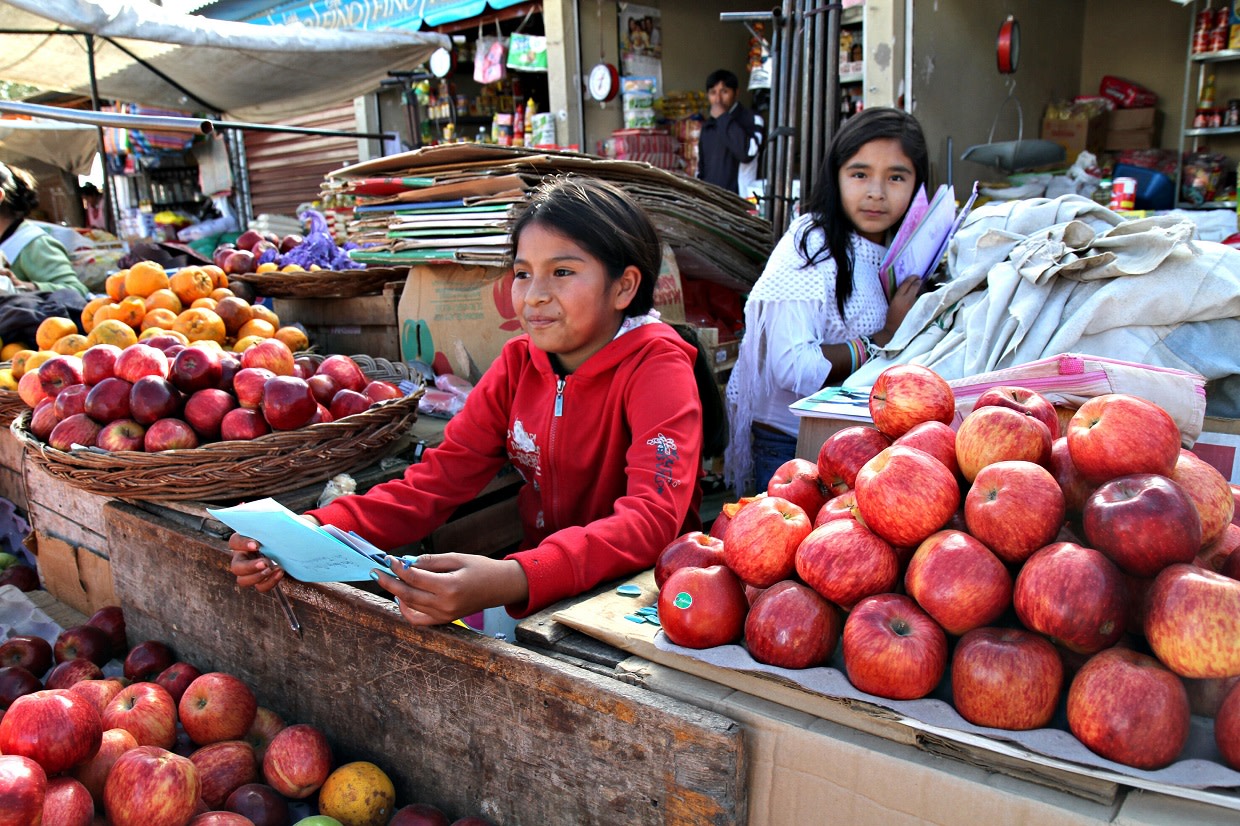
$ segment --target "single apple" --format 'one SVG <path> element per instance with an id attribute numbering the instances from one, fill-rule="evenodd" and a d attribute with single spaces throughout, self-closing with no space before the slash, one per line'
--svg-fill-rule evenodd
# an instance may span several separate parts
<path id="1" fill-rule="evenodd" d="M 307 798 L 320 788 L 332 770 L 331 750 L 326 737 L 320 729 L 308 724 L 294 724 L 283 729 L 272 738 L 262 763 L 262 772 L 265 782 L 280 794 L 293 799 Z"/>
<path id="2" fill-rule="evenodd" d="M 1050 722 L 1059 701 L 1063 683 L 1063 667 L 1059 654 L 1051 643 L 1041 636 L 1021 629 L 986 627 L 979 627 L 966 632 L 956 645 L 951 662 L 952 701 L 954 706 L 964 719 L 976 725 L 1009 730 L 1027 730 L 1045 727 Z"/>
<path id="3" fill-rule="evenodd" d="M 987 406 L 996 406 L 1005 407 L 1035 418 L 1046 424 L 1053 440 L 1060 438 L 1059 416 L 1054 406 L 1043 396 L 1029 389 L 1017 386 L 997 386 L 986 389 L 974 402 L 974 410 Z"/>
<path id="4" fill-rule="evenodd" d="M 237 249 L 229 252 L 223 259 L 223 263 L 219 265 L 228 275 L 253 273 L 256 266 L 256 257 L 247 249 Z"/>
<path id="5" fill-rule="evenodd" d="M 366 396 L 374 403 L 403 398 L 404 395 L 397 386 L 390 382 L 379 380 L 372 380 L 367 382 L 362 392 Z"/>
<path id="6" fill-rule="evenodd" d="M 937 420 L 916 425 L 897 439 L 893 443 L 922 450 L 942 462 L 954 476 L 959 473 L 959 466 L 956 455 L 956 433 L 951 427 Z"/>
<path id="7" fill-rule="evenodd" d="M 173 348 L 184 348 L 184 341 L 179 336 L 160 332 L 162 333 L 155 334 L 144 340 L 144 343 L 148 346 L 154 347 L 164 352 L 166 357 L 170 360 L 174 358 L 179 349 Z"/>
<path id="8" fill-rule="evenodd" d="M 190 663 L 179 660 L 166 668 L 153 681 L 167 690 L 175 703 L 179 703 L 191 683 L 202 675 L 199 669 Z"/>
<path id="9" fill-rule="evenodd" d="M 88 790 L 80 781 L 68 776 L 61 776 L 48 779 L 43 812 L 43 824 L 60 826 L 91 826 L 95 811 L 95 804 Z"/>
<path id="10" fill-rule="evenodd" d="M 88 659 L 102 667 L 112 658 L 111 641 L 107 633 L 100 628 L 87 624 L 80 624 L 66 629 L 58 635 L 53 647 L 55 661 L 59 663 L 80 657 Z"/>
<path id="11" fill-rule="evenodd" d="M 869 396 L 869 408 L 872 420 L 879 430 L 894 439 L 904 434 L 914 426 L 926 421 L 938 421 L 949 425 L 955 416 L 955 398 L 952 389 L 942 377 L 931 369 L 915 364 L 898 364 L 884 370 L 876 379 Z"/>
<path id="12" fill-rule="evenodd" d="M 104 809 L 112 826 L 155 826 L 159 824 L 176 824 L 188 822 L 195 812 L 199 800 L 201 787 L 196 768 L 190 760 L 158 747 L 140 745 L 119 756 L 113 766 L 104 785 Z"/>
<path id="13" fill-rule="evenodd" d="M 123 662 L 123 676 L 131 682 L 139 682 L 153 680 L 165 669 L 175 662 L 174 652 L 164 643 L 158 640 L 146 640 L 132 647 Z"/>
<path id="14" fill-rule="evenodd" d="M 743 582 L 760 587 L 767 587 L 790 576 L 794 570 L 796 548 L 812 529 L 810 519 L 800 507 L 781 498 L 768 496 L 744 506 L 730 521 L 724 540 L 724 556 L 726 564 Z"/>
<path id="15" fill-rule="evenodd" d="M 108 605 L 100 608 L 87 619 L 86 624 L 100 628 L 107 634 L 112 647 L 113 656 L 120 657 L 129 650 L 126 633 L 126 625 L 123 610 L 119 605 Z"/>
<path id="16" fill-rule="evenodd" d="M 53 665 L 54 655 L 51 644 L 44 638 L 32 635 L 17 635 L 0 642 L 0 666 L 19 666 L 27 669 L 38 678 L 42 678 Z"/>
<path id="17" fill-rule="evenodd" d="M 722 540 L 699 531 L 691 531 L 672 540 L 658 555 L 654 568 L 655 586 L 660 588 L 673 571 L 686 567 L 707 567 L 725 564 L 724 555 L 724 544 Z"/>
<path id="18" fill-rule="evenodd" d="M 125 687 L 110 701 L 103 714 L 103 725 L 105 729 L 122 728 L 130 732 L 141 746 L 156 746 L 163 749 L 172 749 L 176 735 L 176 706 L 167 690 L 152 682 L 135 682 Z"/>
<path id="19" fill-rule="evenodd" d="M 61 420 L 75 414 L 85 413 L 85 399 L 90 389 L 86 384 L 75 384 L 65 388 L 51 400 L 55 414 Z"/>
<path id="20" fill-rule="evenodd" d="M 1102 552 L 1123 570 L 1136 576 L 1151 577 L 1172 563 L 1192 561 L 1201 547 L 1201 522 L 1193 501 L 1178 484 L 1165 476 L 1149 473 L 1138 473 L 1115 478 L 1102 484 L 1087 500 L 1082 513 L 1082 523 L 1087 543 Z"/>
<path id="21" fill-rule="evenodd" d="M 294 430 L 307 425 L 317 409 L 314 396 L 306 382 L 291 375 L 278 375 L 264 382 L 261 407 L 264 417 L 274 430 Z"/>
<path id="22" fill-rule="evenodd" d="M 1170 476 L 1179 457 L 1181 438 L 1178 426 L 1165 410 L 1152 402 L 1127 394 L 1105 394 L 1087 400 L 1072 417 L 1067 428 L 1068 449 L 1074 464 L 1086 480 L 1099 485 L 1117 477 L 1139 473 L 1148 473 Z"/>
<path id="23" fill-rule="evenodd" d="M 210 809 L 218 809 L 222 807 L 230 794 L 241 786 L 258 780 L 258 765 L 253 749 L 248 743 L 238 740 L 222 740 L 201 747 L 192 753 L 189 758 L 196 767 L 201 784 L 201 798 Z"/>
<path id="24" fill-rule="evenodd" d="M 57 450 L 70 451 L 74 445 L 85 447 L 91 447 L 95 445 L 101 426 L 87 414 L 83 413 L 74 415 L 57 423 L 48 438 L 48 444 Z"/>
<path id="25" fill-rule="evenodd" d="M 258 241 L 263 240 L 263 236 L 258 230 L 252 229 L 247 229 L 238 236 L 235 242 L 235 249 L 250 250 Z"/>
<path id="26" fill-rule="evenodd" d="M 736 501 L 723 503 L 717 516 L 711 524 L 709 534 L 722 539 L 726 534 L 726 530 L 732 518 L 746 505 L 760 498 L 765 498 L 767 494 L 763 492 L 755 496 L 749 497 L 741 497 Z"/>
<path id="27" fill-rule="evenodd" d="M 234 380 L 236 374 L 241 368 L 240 361 L 234 355 L 227 353 L 220 355 L 221 373 L 221 378 L 217 385 L 217 388 L 235 395 Z"/>
<path id="28" fill-rule="evenodd" d="M 133 384 L 144 376 L 155 376 L 162 379 L 169 378 L 169 359 L 161 349 L 139 343 L 125 348 L 117 358 L 114 365 L 114 375 Z"/>
<path id="29" fill-rule="evenodd" d="M 216 312 L 224 322 L 227 335 L 235 337 L 238 330 L 246 323 L 252 319 L 251 305 L 242 298 L 235 296 L 227 296 L 219 300 L 215 308 Z"/>
<path id="30" fill-rule="evenodd" d="M 44 679 L 44 684 L 47 689 L 67 689 L 75 683 L 84 680 L 95 680 L 104 678 L 100 666 L 84 658 L 77 658 L 55 665 Z"/>
<path id="31" fill-rule="evenodd" d="M 838 494 L 851 489 L 855 486 L 856 474 L 864 464 L 892 443 L 892 439 L 873 426 L 858 425 L 843 428 L 830 435 L 820 447 L 817 458 L 818 475 L 823 485 Z"/>
<path id="32" fill-rule="evenodd" d="M 149 426 L 157 420 L 179 415 L 184 402 L 184 395 L 167 379 L 153 375 L 148 375 L 141 378 L 132 384 L 129 402 L 130 416 L 141 424 Z"/>
<path id="33" fill-rule="evenodd" d="M 198 435 L 190 425 L 182 419 L 169 417 L 156 420 L 149 425 L 144 436 L 144 449 L 148 452 L 153 453 L 167 450 L 182 449 L 192 449 L 198 447 L 200 443 Z"/>
<path id="34" fill-rule="evenodd" d="M 329 408 L 334 419 L 340 419 L 369 409 L 371 402 L 365 395 L 359 392 L 347 389 L 340 389 L 333 395 Z"/>
<path id="35" fill-rule="evenodd" d="M 838 519 L 857 519 L 860 515 L 857 506 L 855 490 L 851 489 L 828 500 L 819 510 L 814 519 L 813 528 L 820 527 L 827 522 Z"/>
<path id="36" fill-rule="evenodd" d="M 1240 526 L 1233 522 L 1227 528 L 1221 538 L 1198 554 L 1198 561 L 1205 559 L 1208 563 L 1200 566 L 1212 571 L 1217 564 L 1218 572 L 1233 579 L 1240 580 Z M 1210 564 L 1211 554 L 1217 554 L 1214 558 L 1218 561 Z"/>
<path id="37" fill-rule="evenodd" d="M 22 666 L 0 666 L 0 712 L 7 709 L 17 698 L 43 689 L 42 682 L 31 672 Z"/>
<path id="38" fill-rule="evenodd" d="M 255 719 L 244 738 L 254 750 L 257 761 L 261 764 L 271 740 L 288 725 L 275 711 L 260 705 L 256 710 Z"/>
<path id="39" fill-rule="evenodd" d="M 95 755 L 72 769 L 70 773 L 86 787 L 98 808 L 102 809 L 104 785 L 108 774 L 118 758 L 125 752 L 138 746 L 136 739 L 125 729 L 108 729 L 103 731 L 99 748 Z"/>
<path id="40" fill-rule="evenodd" d="M 45 689 L 17 698 L 0 719 L 0 754 L 26 756 L 37 762 L 50 777 L 65 771 L 92 757 L 98 751 L 103 730 L 98 712 L 86 699 L 64 690 Z"/>
<path id="41" fill-rule="evenodd" d="M 209 672 L 195 679 L 186 689 L 178 705 L 178 718 L 193 742 L 202 745 L 228 740 L 241 740 L 250 729 L 256 713 L 257 701 L 251 689 L 241 680 L 234 675 L 222 672 Z"/>
<path id="42" fill-rule="evenodd" d="M 275 377 L 275 373 L 265 368 L 244 366 L 233 376 L 233 389 L 241 408 L 258 409 L 262 402 L 263 388 L 267 380 Z"/>
<path id="43" fill-rule="evenodd" d="M 282 237 L 279 244 L 279 250 L 282 254 L 290 251 L 305 241 L 303 235 L 295 233 L 291 233 Z"/>
<path id="44" fill-rule="evenodd" d="M 245 816 L 256 826 L 286 826 L 289 822 L 289 810 L 288 803 L 283 796 L 270 786 L 262 783 L 243 784 L 231 794 L 225 802 L 225 809 Z"/>
<path id="45" fill-rule="evenodd" d="M 973 629 L 992 624 L 1012 603 L 1013 582 L 1006 566 L 991 550 L 969 534 L 953 530 L 943 530 L 931 535 L 917 547 L 905 571 L 904 582 L 906 592 L 937 622 L 950 634 L 960 636 Z"/>
<path id="46" fill-rule="evenodd" d="M 1087 748 L 1105 758 L 1139 769 L 1154 770 L 1170 765 L 1187 744 L 1190 724 L 1190 710 L 1186 690 L 1180 679 L 1156 659 L 1129 649 L 1114 647 L 1097 653 L 1086 662 L 1072 679 L 1067 698 L 1067 719 L 1070 730 Z"/>
<path id="47" fill-rule="evenodd" d="M 838 643 L 843 621 L 839 609 L 812 589 L 794 581 L 785 580 L 766 589 L 750 606 L 744 628 L 744 642 L 751 656 L 759 662 L 783 668 L 799 669 L 822 665 L 830 657 Z"/>
<path id="48" fill-rule="evenodd" d="M 115 344 L 99 343 L 90 347 L 80 354 L 83 370 L 83 382 L 88 385 L 95 385 L 105 379 L 115 376 L 114 365 L 123 350 Z"/>
<path id="49" fill-rule="evenodd" d="M 1189 496 L 1196 508 L 1201 523 L 1202 547 L 1208 545 L 1221 537 L 1235 514 L 1235 500 L 1228 480 L 1213 466 L 1199 458 L 1190 451 L 1182 449 L 1170 477 Z"/>
<path id="50" fill-rule="evenodd" d="M 1171 670 L 1182 677 L 1197 678 L 1229 677 L 1240 675 L 1240 647 L 1235 643 L 1240 637 L 1240 581 L 1187 564 L 1172 564 L 1158 574 L 1148 594 L 1145 627 L 1146 638 L 1155 655 Z"/>
<path id="51" fill-rule="evenodd" d="M 858 508 L 867 526 L 893 546 L 914 547 L 930 535 L 943 527 L 956 511 L 960 503 L 960 491 L 956 478 L 943 463 L 919 449 L 898 445 L 883 450 L 865 464 L 857 474 L 856 489 Z"/>
<path id="52" fill-rule="evenodd" d="M 1216 745 L 1225 763 L 1233 769 L 1240 770 L 1240 692 L 1234 687 L 1240 683 L 1236 683 L 1231 687 L 1219 707 L 1214 722 L 1214 733 Z"/>
<path id="53" fill-rule="evenodd" d="M 847 611 L 865 597 L 889 591 L 898 583 L 900 568 L 898 558 L 890 544 L 855 519 L 836 519 L 812 530 L 796 547 L 794 561 L 796 574 L 816 592 Z"/>
<path id="54" fill-rule="evenodd" d="M 237 400 L 232 394 L 214 387 L 208 387 L 196 391 L 187 399 L 183 412 L 184 418 L 202 440 L 213 440 L 219 437 L 221 424 L 225 415 L 230 411 L 237 408 Z"/>
<path id="55" fill-rule="evenodd" d="M 2 755 L 0 759 L 0 801 L 3 805 L 2 814 L 5 825 L 22 826 L 53 826 L 42 818 L 48 781 L 46 773 L 38 763 L 26 757 L 18 755 Z"/>
<path id="56" fill-rule="evenodd" d="M 361 369 L 353 359 L 345 355 L 328 355 L 318 367 L 315 373 L 330 376 L 336 383 L 339 388 L 362 392 L 369 381 Z"/>
<path id="57" fill-rule="evenodd" d="M 398 809 L 387 826 L 451 826 L 451 822 L 444 812 L 431 804 L 421 803 L 413 803 Z"/>
<path id="58" fill-rule="evenodd" d="M 169 368 L 168 377 L 175 386 L 184 393 L 192 394 L 197 391 L 218 386 L 222 373 L 220 358 L 221 354 L 211 347 L 191 345 L 176 354 Z"/>
<path id="59" fill-rule="evenodd" d="M 29 427 L 32 434 L 41 441 L 47 441 L 53 429 L 62 419 L 56 411 L 55 400 L 48 398 L 44 398 L 37 403 L 31 415 Z"/>
<path id="60" fill-rule="evenodd" d="M 284 342 L 274 338 L 268 338 L 245 350 L 240 356 L 240 361 L 243 368 L 264 368 L 279 376 L 293 376 L 294 368 L 294 356 L 292 352 Z"/>
<path id="61" fill-rule="evenodd" d="M 258 410 L 241 407 L 231 410 L 225 414 L 220 425 L 220 437 L 222 441 L 243 440 L 249 440 L 271 433 L 271 428 Z"/>
<path id="62" fill-rule="evenodd" d="M 964 418 L 956 434 L 957 459 L 961 474 L 971 483 L 984 466 L 1001 461 L 1021 460 L 1047 466 L 1050 460 L 1052 444 L 1049 429 L 1038 419 L 1004 407 L 988 406 L 974 411 Z"/>
<path id="63" fill-rule="evenodd" d="M 964 500 L 964 513 L 969 533 L 982 543 L 1004 562 L 1014 565 L 1020 565 L 1037 550 L 1054 541 L 1065 520 L 1065 500 L 1062 490 L 1050 471 L 1038 464 L 1028 461 L 1015 460 L 996 462 L 983 467 L 977 474 Z"/>
<path id="64" fill-rule="evenodd" d="M 330 406 L 332 399 L 339 389 L 333 378 L 327 375 L 313 374 L 305 378 L 316 400 L 321 404 Z"/>
<path id="65" fill-rule="evenodd" d="M 1048 468 L 1058 484 L 1064 496 L 1066 518 L 1076 519 L 1081 515 L 1085 502 L 1097 487 L 1082 476 L 1072 462 L 1066 438 L 1061 436 L 1052 443 L 1051 457 Z"/>
<path id="66" fill-rule="evenodd" d="M 85 698 L 99 711 L 101 717 L 113 698 L 123 689 L 125 684 L 118 679 L 105 677 L 100 679 L 90 679 L 77 681 L 68 687 L 69 691 Z"/>
<path id="67" fill-rule="evenodd" d="M 187 826 L 255 826 L 253 821 L 241 814 L 227 811 L 218 810 L 199 813 L 188 822 Z"/>
<path id="68" fill-rule="evenodd" d="M 1099 551 L 1068 542 L 1057 542 L 1040 549 L 1025 562 L 1017 575 L 1013 592 L 1013 602 L 1018 618 L 1026 628 L 1044 634 L 1073 652 L 1091 654 L 1115 644 L 1124 633 L 1127 610 L 1127 589 L 1123 575 L 1117 566 Z"/>
<path id="69" fill-rule="evenodd" d="M 130 418 L 130 397 L 133 386 L 128 382 L 115 377 L 109 377 L 92 386 L 85 399 L 85 412 L 97 422 L 106 423 L 117 420 Z"/>
<path id="70" fill-rule="evenodd" d="M 733 643 L 742 636 L 746 614 L 749 607 L 741 579 L 728 567 L 720 565 L 703 568 L 682 568 L 672 573 L 660 589 L 658 599 L 659 616 L 663 631 L 671 642 L 683 647 L 698 649 Z"/>
<path id="71" fill-rule="evenodd" d="M 945 632 L 912 599 L 904 595 L 887 593 L 868 597 L 857 604 L 845 620 L 842 636 L 842 651 L 847 679 L 860 691 L 890 699 L 917 699 L 930 693 L 943 677 L 947 664 L 947 642 Z"/>
<path id="72" fill-rule="evenodd" d="M 96 446 L 109 452 L 132 451 L 144 451 L 147 428 L 132 419 L 124 418 L 110 421 L 103 426 L 96 440 Z"/>
<path id="73" fill-rule="evenodd" d="M 767 485 L 766 491 L 769 497 L 779 497 L 799 506 L 807 515 L 815 514 L 830 496 L 818 477 L 817 464 L 804 459 L 792 458 L 777 468 Z"/>
<path id="74" fill-rule="evenodd" d="M 38 366 L 37 373 L 44 395 L 53 398 L 66 387 L 83 383 L 82 362 L 80 356 L 59 354 L 51 357 Z"/>

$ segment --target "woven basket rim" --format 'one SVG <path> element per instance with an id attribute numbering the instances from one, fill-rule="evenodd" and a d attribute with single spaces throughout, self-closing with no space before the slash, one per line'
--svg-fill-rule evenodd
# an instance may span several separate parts
<path id="1" fill-rule="evenodd" d="M 381 293 L 385 284 L 392 282 L 404 282 L 410 269 L 406 267 L 378 267 L 363 269 L 335 271 L 277 272 L 233 274 L 228 276 L 230 280 L 248 284 L 260 295 L 282 298 L 311 297 L 353 297 L 361 295 Z"/>

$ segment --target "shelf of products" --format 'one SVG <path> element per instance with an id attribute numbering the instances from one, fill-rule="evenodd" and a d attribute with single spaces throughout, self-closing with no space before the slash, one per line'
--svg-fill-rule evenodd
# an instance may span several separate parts
<path id="1" fill-rule="evenodd" d="M 1236 209 L 1236 156 L 1240 151 L 1240 80 L 1240 28 L 1229 4 L 1217 9 L 1207 0 L 1195 0 L 1194 5 L 1194 23 L 1189 39 L 1179 146 L 1181 160 L 1175 184 L 1177 206 L 1186 209 Z"/>
<path id="2" fill-rule="evenodd" d="M 855 6 L 844 10 L 841 14 L 841 22 L 839 60 L 840 114 L 841 122 L 862 109 L 864 98 L 864 29 L 863 6 Z"/>

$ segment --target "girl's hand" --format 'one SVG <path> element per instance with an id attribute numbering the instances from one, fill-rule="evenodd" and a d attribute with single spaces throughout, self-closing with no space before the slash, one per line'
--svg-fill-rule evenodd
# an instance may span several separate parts
<path id="1" fill-rule="evenodd" d="M 882 332 L 883 340 L 879 341 L 877 337 L 871 337 L 881 345 L 886 345 L 898 330 L 904 319 L 918 298 L 921 282 L 919 278 L 911 277 L 905 279 L 898 287 L 889 304 L 886 320 Z"/>
<path id="2" fill-rule="evenodd" d="M 393 558 L 391 571 L 379 571 L 379 585 L 395 596 L 401 613 L 410 624 L 420 626 L 443 624 L 487 608 L 523 602 L 528 599 L 528 584 L 523 569 L 515 560 L 496 560 L 472 554 L 422 554 L 416 562 L 406 567 L 401 560 Z"/>
<path id="3" fill-rule="evenodd" d="M 275 587 L 284 575 L 283 569 L 259 553 L 259 545 L 254 539 L 235 533 L 229 539 L 229 547 L 232 552 L 230 570 L 236 578 L 239 587 L 254 587 L 259 593 L 265 593 Z"/>

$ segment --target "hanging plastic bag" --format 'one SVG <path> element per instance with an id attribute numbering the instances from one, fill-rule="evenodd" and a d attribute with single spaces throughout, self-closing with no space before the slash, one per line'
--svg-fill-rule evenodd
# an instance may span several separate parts
<path id="1" fill-rule="evenodd" d="M 510 37 L 506 68 L 529 72 L 548 72 L 546 36 L 532 35 L 516 32 Z"/>
<path id="2" fill-rule="evenodd" d="M 482 29 L 480 24 L 475 54 L 474 77 L 475 81 L 484 85 L 494 83 L 503 79 L 506 75 L 506 57 L 508 46 L 508 38 L 503 37 L 496 22 L 496 29 L 497 35 L 493 37 L 482 35 Z"/>

